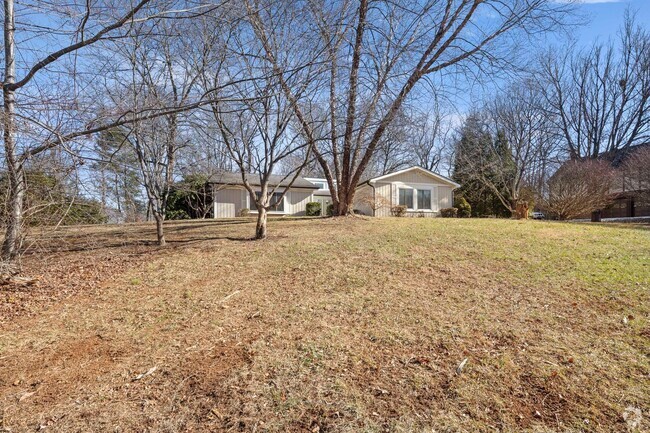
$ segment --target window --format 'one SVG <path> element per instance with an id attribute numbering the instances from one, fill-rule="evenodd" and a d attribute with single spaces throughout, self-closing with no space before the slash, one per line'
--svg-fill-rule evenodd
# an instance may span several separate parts
<path id="1" fill-rule="evenodd" d="M 399 205 L 401 206 L 405 206 L 409 209 L 413 209 L 413 189 L 409 189 L 399 188 Z"/>
<path id="2" fill-rule="evenodd" d="M 431 190 L 418 190 L 417 193 L 417 208 L 420 210 L 431 210 Z"/>
<path id="3" fill-rule="evenodd" d="M 270 206 L 269 211 L 284 212 L 284 199 L 281 199 L 282 193 L 274 193 L 272 198 L 270 200 L 271 208 Z M 258 191 L 254 194 L 256 194 L 256 199 L 259 199 L 262 193 Z M 254 203 L 251 203 L 251 208 L 255 207 Z"/>
<path id="4" fill-rule="evenodd" d="M 314 182 L 314 185 L 320 189 L 325 189 L 325 184 L 320 182 Z"/>

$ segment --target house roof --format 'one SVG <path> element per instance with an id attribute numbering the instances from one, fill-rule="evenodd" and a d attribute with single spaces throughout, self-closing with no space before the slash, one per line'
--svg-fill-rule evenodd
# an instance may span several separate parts
<path id="1" fill-rule="evenodd" d="M 393 176 L 405 173 L 411 171 L 419 171 L 436 179 L 442 181 L 451 185 L 457 188 L 461 185 L 448 178 L 419 166 L 411 166 L 411 167 L 401 170 L 393 172 L 377 177 L 369 179 L 361 184 L 372 183 L 386 179 Z"/>
<path id="2" fill-rule="evenodd" d="M 242 175 L 241 173 L 233 172 L 221 172 L 211 176 L 207 183 L 222 185 L 234 185 L 243 186 Z M 274 187 L 278 186 L 285 187 L 291 182 L 292 176 L 278 175 L 269 175 L 269 186 Z M 301 177 L 298 176 L 290 188 L 297 188 L 317 190 L 319 188 L 312 183 Z M 259 174 L 247 174 L 246 176 L 249 183 L 253 186 L 260 186 L 261 184 Z"/>
<path id="3" fill-rule="evenodd" d="M 607 152 L 600 154 L 598 158 L 602 160 L 609 161 L 614 168 L 618 168 L 624 164 L 630 156 L 641 149 L 650 148 L 650 142 L 648 142 L 612 151 Z"/>

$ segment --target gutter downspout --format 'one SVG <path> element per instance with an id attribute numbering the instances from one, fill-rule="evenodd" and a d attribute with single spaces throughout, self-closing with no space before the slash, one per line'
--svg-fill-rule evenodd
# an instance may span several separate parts
<path id="1" fill-rule="evenodd" d="M 373 191 L 373 201 L 376 200 L 376 190 L 374 184 L 370 181 L 368 181 L 368 185 L 372 187 Z M 373 211 L 373 217 L 376 217 L 376 211 L 373 206 L 372 213 Z"/>

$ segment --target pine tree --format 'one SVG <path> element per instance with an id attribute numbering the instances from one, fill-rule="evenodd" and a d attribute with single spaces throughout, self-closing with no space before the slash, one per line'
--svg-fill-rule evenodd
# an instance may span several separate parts
<path id="1" fill-rule="evenodd" d="M 142 192 L 139 177 L 137 158 L 128 142 L 124 132 L 117 127 L 100 133 L 95 145 L 95 150 L 100 160 L 94 163 L 92 167 L 99 178 L 99 185 L 102 204 L 105 210 L 112 208 L 116 210 L 119 220 L 127 222 L 140 220 L 146 211 L 146 204 L 142 197 Z"/>

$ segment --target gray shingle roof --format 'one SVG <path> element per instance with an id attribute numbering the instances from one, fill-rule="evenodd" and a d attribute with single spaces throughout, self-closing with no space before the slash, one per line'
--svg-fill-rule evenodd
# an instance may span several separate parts
<path id="1" fill-rule="evenodd" d="M 242 177 L 241 173 L 227 172 L 223 172 L 212 175 L 208 181 L 209 183 L 223 185 L 243 185 Z M 290 182 L 293 176 L 290 176 L 285 179 L 285 175 L 269 175 L 269 186 L 273 187 L 278 186 L 287 186 Z M 293 184 L 292 188 L 318 189 L 317 186 L 301 177 L 298 177 Z M 261 186 L 260 178 L 258 174 L 248 174 L 247 178 L 250 184 L 254 186 Z"/>

